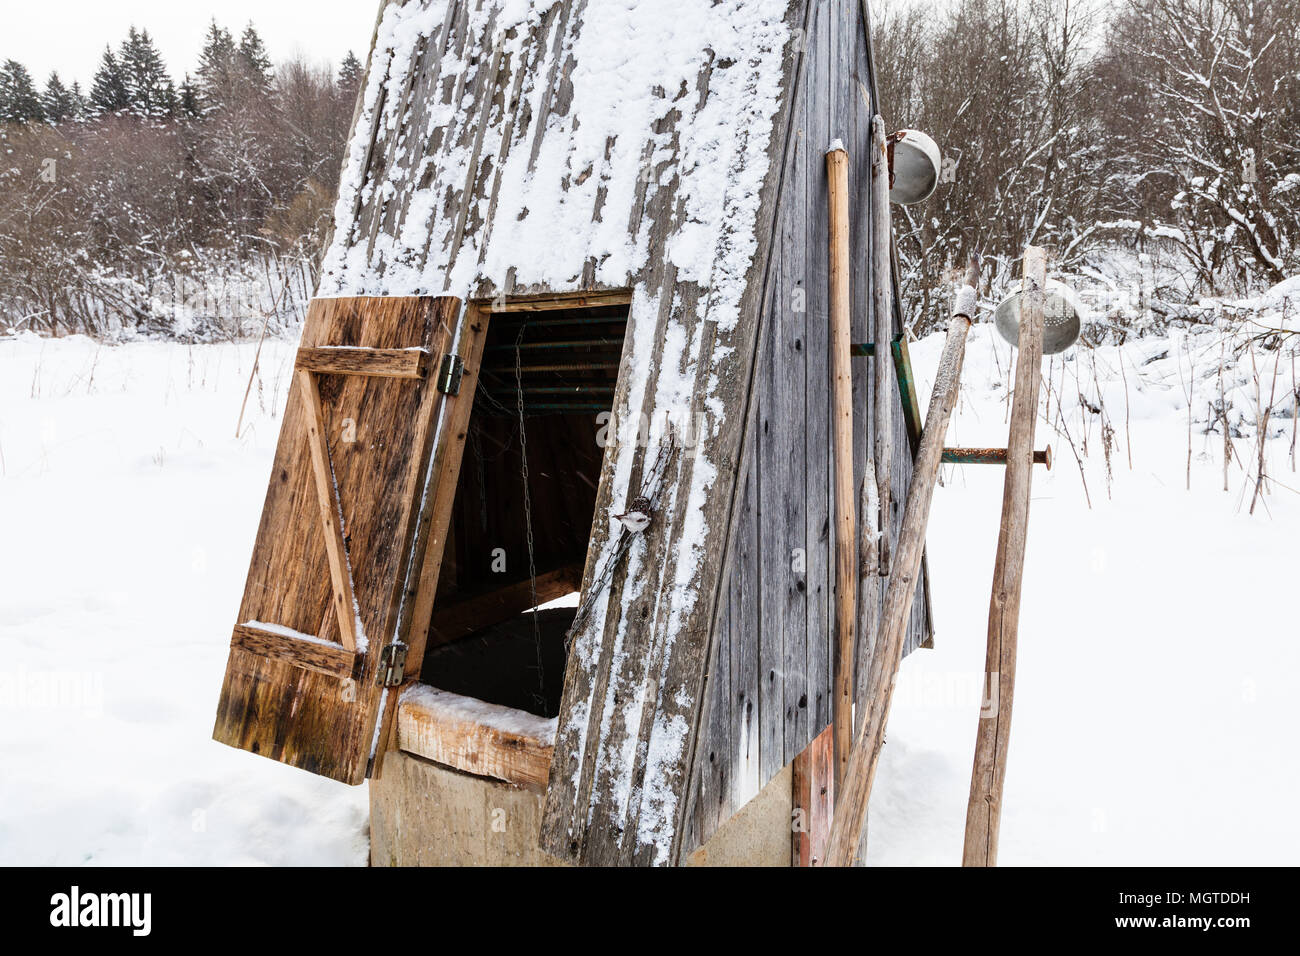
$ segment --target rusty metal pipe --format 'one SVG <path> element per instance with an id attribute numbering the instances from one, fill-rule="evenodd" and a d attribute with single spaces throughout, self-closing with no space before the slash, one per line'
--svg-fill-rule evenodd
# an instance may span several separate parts
<path id="1" fill-rule="evenodd" d="M 942 462 L 946 464 L 1007 464 L 1007 448 L 947 448 L 943 451 Z M 1052 451 L 1050 446 L 1044 449 L 1035 451 L 1033 457 L 1034 464 L 1045 465 L 1050 472 L 1052 465 Z"/>

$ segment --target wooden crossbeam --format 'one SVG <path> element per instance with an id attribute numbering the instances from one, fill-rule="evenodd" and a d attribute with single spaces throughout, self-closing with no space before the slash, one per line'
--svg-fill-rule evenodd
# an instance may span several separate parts
<path id="1" fill-rule="evenodd" d="M 539 312 L 578 308 L 630 305 L 632 300 L 631 290 L 611 290 L 564 294 L 543 294 L 531 296 L 512 296 L 503 302 L 493 299 L 486 299 L 474 303 L 484 311 L 496 314 L 518 312 Z"/>
<path id="2" fill-rule="evenodd" d="M 298 637 L 247 624 L 235 625 L 231 642 L 233 646 L 261 656 L 281 660 L 305 669 L 343 679 L 356 679 L 360 670 L 361 656 L 340 646 L 306 636 Z"/>
<path id="3" fill-rule="evenodd" d="M 432 645 L 445 644 L 468 636 L 479 630 L 507 620 L 533 607 L 533 590 L 529 578 L 488 593 L 474 596 L 435 610 L 429 640 Z M 578 563 L 536 576 L 536 598 L 539 603 L 544 603 L 575 592 L 580 588 L 584 566 Z"/>
<path id="4" fill-rule="evenodd" d="M 374 349 L 354 347 L 325 346 L 300 348 L 295 359 L 295 369 L 320 374 L 331 374 L 412 379 L 425 378 L 430 362 L 429 353 L 423 349 Z"/>
<path id="5" fill-rule="evenodd" d="M 295 374 L 304 408 L 308 442 L 311 454 L 321 529 L 324 535 L 333 591 L 332 600 L 338 622 L 342 646 L 353 653 L 357 650 L 357 612 L 352 578 L 347 556 L 347 547 L 343 530 L 342 511 L 325 433 L 319 389 L 313 372 L 300 368 Z"/>

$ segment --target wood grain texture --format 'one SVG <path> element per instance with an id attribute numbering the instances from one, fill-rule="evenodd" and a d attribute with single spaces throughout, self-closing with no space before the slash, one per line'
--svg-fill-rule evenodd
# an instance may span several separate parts
<path id="1" fill-rule="evenodd" d="M 828 842 L 833 812 L 835 780 L 834 727 L 828 727 L 802 752 L 793 761 L 793 796 L 795 819 L 798 825 L 793 832 L 792 851 L 794 867 L 809 867 L 821 865 Z"/>
<path id="2" fill-rule="evenodd" d="M 830 291 L 830 368 L 832 385 L 833 463 L 835 514 L 835 638 L 833 719 L 836 778 L 842 778 L 853 739 L 853 709 L 854 643 L 858 577 L 856 556 L 857 548 L 854 481 L 851 334 L 848 155 L 844 149 L 832 149 L 826 156 L 828 180 Z"/>
<path id="3" fill-rule="evenodd" d="M 301 639 L 250 625 L 237 625 L 232 636 L 232 646 L 259 656 L 283 661 L 305 669 L 343 679 L 355 679 L 359 673 L 359 657 L 355 652 L 341 646 Z"/>
<path id="4" fill-rule="evenodd" d="M 404 695 L 398 707 L 397 744 L 401 750 L 466 772 L 498 779 L 537 791 L 545 786 L 553 751 L 554 722 L 528 714 L 430 687 L 420 687 L 412 694 Z"/>
<path id="5" fill-rule="evenodd" d="M 328 375 L 318 381 L 321 438 L 332 467 L 361 626 L 357 648 L 365 647 L 357 680 L 315 672 L 232 643 L 214 729 L 216 740 L 351 784 L 365 780 L 381 693 L 373 684 L 379 650 L 395 633 L 410 540 L 420 519 L 424 470 L 434 438 L 429 422 L 438 404 L 430 381 Z M 307 438 L 310 415 L 299 378 L 287 406 L 237 622 L 261 621 L 342 645 L 321 521 L 316 465 Z M 436 353 L 450 340 L 460 314 L 458 301 L 427 298 L 340 298 L 313 300 L 304 327 L 303 346 L 345 345 L 389 349 L 422 348 Z"/>
<path id="6" fill-rule="evenodd" d="M 300 348 L 295 358 L 295 368 L 321 374 L 359 375 L 378 377 L 407 378 L 423 378 L 427 373 L 431 356 L 422 349 L 405 350 L 326 347 Z"/>
<path id="7" fill-rule="evenodd" d="M 729 734 L 730 752 L 724 760 L 699 759 L 693 791 L 695 840 L 707 839 L 715 825 L 740 809 L 831 722 L 834 594 L 831 411 L 828 316 L 829 298 L 825 146 L 838 135 L 863 162 L 849 164 L 851 248 L 855 251 L 851 296 L 854 341 L 868 341 L 873 335 L 869 257 L 871 238 L 869 155 L 872 111 L 867 36 L 857 0 L 809 4 L 804 61 L 800 69 L 780 204 L 754 389 L 755 416 L 750 423 L 732 532 L 734 540 L 717 640 L 729 642 L 725 689 L 712 679 L 722 668 L 712 664 L 708 691 L 707 740 Z M 860 363 L 853 378 L 854 472 L 863 475 L 871 452 L 872 363 Z M 921 581 L 907 632 L 906 652 L 929 642 L 928 585 Z M 912 455 L 895 454 L 891 476 L 896 513 L 889 523 L 895 534 L 912 469 Z M 893 412 L 894 447 L 909 450 L 901 404 Z M 884 591 L 878 580 L 867 584 L 871 619 L 879 616 Z M 866 680 L 860 640 L 857 688 Z M 797 628 L 790 618 L 801 605 L 806 623 Z M 795 572 L 793 548 L 804 558 L 804 572 Z M 903 330 L 896 316 L 895 337 Z"/>
<path id="8" fill-rule="evenodd" d="M 712 422 L 697 453 L 675 456 L 665 481 L 669 492 L 655 521 L 629 559 L 636 573 L 616 572 L 603 612 L 574 636 L 541 837 L 547 850 L 585 863 L 650 865 L 681 862 L 693 848 L 684 846 L 690 780 L 695 779 L 706 669 L 712 655 L 716 618 L 750 393 L 785 141 L 780 133 L 767 144 L 768 167 L 759 194 L 757 250 L 748 269 L 736 324 L 708 321 L 709 299 L 692 283 L 677 283 L 674 265 L 658 252 L 686 213 L 684 206 L 662 190 L 647 193 L 643 215 L 652 219 L 649 265 L 641 281 L 658 315 L 632 309 L 628 335 L 659 346 L 670 329 L 684 331 L 688 342 L 699 341 L 691 363 L 694 382 L 691 416 L 707 412 L 701 397 L 711 391 L 728 415 Z M 795 43 L 788 42 L 783 52 L 782 104 L 774 124 L 784 130 L 789 113 L 790 76 L 798 57 Z M 700 521 L 712 531 L 699 551 L 675 547 L 687 524 Z M 655 417 L 656 369 L 631 414 Z M 658 447 L 636 452 L 628 487 L 633 494 Z M 702 504 L 687 492 L 698 479 L 697 466 L 710 469 L 709 491 Z M 624 375 L 615 398 L 615 411 L 627 413 L 630 383 Z M 710 59 L 694 86 L 702 103 L 715 66 Z M 688 591 L 672 584 L 688 569 L 693 584 Z M 598 530 L 592 544 L 602 553 L 609 530 Z M 788 17 L 801 12 L 802 4 L 790 3 Z M 676 134 L 670 129 L 666 149 L 672 149 Z M 625 701 L 646 701 L 646 706 L 625 706 Z"/>
<path id="9" fill-rule="evenodd" d="M 343 518 L 334 469 L 326 436 L 320 392 L 313 373 L 300 369 L 295 374 L 296 393 L 302 405 L 305 439 L 310 450 L 318 518 L 329 566 L 333 605 L 338 626 L 340 643 L 350 652 L 357 651 L 358 625 L 353 577 L 343 527 Z"/>
<path id="10" fill-rule="evenodd" d="M 392 596 L 393 640 L 406 644 L 408 649 L 403 689 L 378 689 L 374 701 L 376 730 L 367 776 L 382 774 L 384 752 L 395 745 L 397 701 L 401 692 L 417 681 L 423 664 L 434 602 L 449 534 L 458 481 L 488 326 L 488 316 L 481 303 L 472 303 L 462 309 L 460 299 L 440 297 L 435 334 L 439 350 L 454 350 L 463 364 L 461 387 L 455 395 L 441 395 L 431 385 L 416 416 L 416 445 L 424 449 L 424 456 L 410 473 L 404 494 L 422 503 L 418 519 L 407 526 L 400 546 L 406 556 L 398 587 Z"/>
<path id="11" fill-rule="evenodd" d="M 1003 499 L 989 613 L 984 687 L 997 690 L 978 720 L 962 861 L 964 866 L 995 866 L 1015 688 L 1019 618 L 1027 538 L 1034 456 L 1033 447 L 1040 389 L 1046 277 L 1046 252 L 1030 245 L 1025 252 L 1014 392 L 1011 411 Z"/>
<path id="12" fill-rule="evenodd" d="M 878 114 L 872 119 L 871 171 L 872 193 L 872 226 L 871 263 L 875 341 L 881 345 L 876 349 L 873 361 L 875 372 L 873 458 L 877 472 L 876 480 L 882 514 L 891 513 L 893 446 L 892 416 L 894 400 L 892 357 L 883 345 L 893 339 L 894 311 L 891 250 L 892 244 L 891 207 L 889 197 L 890 173 L 887 153 L 884 120 Z M 888 535 L 881 537 L 877 555 L 879 575 L 888 576 L 891 564 L 891 543 Z"/>

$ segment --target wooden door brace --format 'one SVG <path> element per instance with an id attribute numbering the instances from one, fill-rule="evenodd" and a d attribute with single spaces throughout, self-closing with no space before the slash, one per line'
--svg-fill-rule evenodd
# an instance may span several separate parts
<path id="1" fill-rule="evenodd" d="M 325 431 L 322 403 L 316 376 L 320 374 L 358 375 L 410 379 L 425 378 L 428 366 L 428 352 L 423 349 L 371 349 L 351 347 L 300 348 L 295 361 L 295 376 L 306 416 L 307 438 L 311 454 L 321 529 L 324 535 L 333 593 L 333 604 L 343 647 L 352 653 L 357 653 L 360 610 L 356 602 L 340 497 Z"/>

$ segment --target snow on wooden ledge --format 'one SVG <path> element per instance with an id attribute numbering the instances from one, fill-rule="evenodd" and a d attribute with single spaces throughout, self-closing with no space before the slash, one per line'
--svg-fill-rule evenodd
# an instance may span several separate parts
<path id="1" fill-rule="evenodd" d="M 401 750 L 465 772 L 491 777 L 539 791 L 546 787 L 558 721 L 420 684 L 403 692 L 398 711 L 398 745 Z"/>

